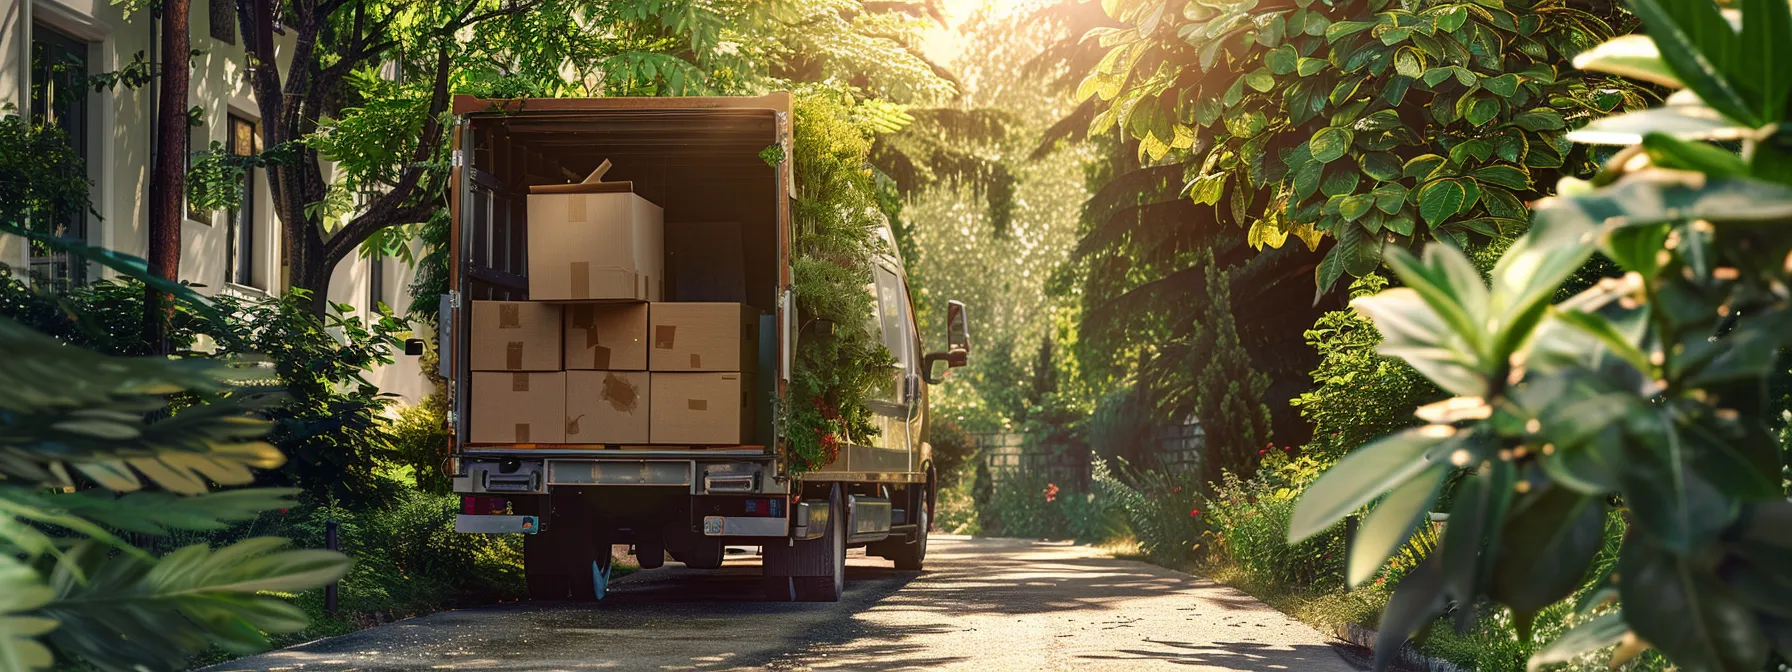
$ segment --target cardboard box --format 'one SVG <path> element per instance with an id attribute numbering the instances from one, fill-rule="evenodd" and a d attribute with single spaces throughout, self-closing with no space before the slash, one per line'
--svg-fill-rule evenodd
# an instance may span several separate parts
<path id="1" fill-rule="evenodd" d="M 536 300 L 661 300 L 664 282 L 663 261 L 663 208 L 632 193 L 632 182 L 601 182 L 608 161 L 582 183 L 569 185 L 541 185 L 533 187 L 527 199 L 529 298 Z"/>
<path id="2" fill-rule="evenodd" d="M 740 224 L 736 222 L 667 222 L 665 226 L 666 266 L 668 281 L 666 292 L 670 300 L 682 302 L 745 302 L 747 285 L 744 261 L 744 244 Z"/>
<path id="3" fill-rule="evenodd" d="M 566 374 L 562 372 L 472 372 L 471 383 L 469 440 L 473 443 L 501 443 L 544 444 L 565 443 Z"/>
<path id="4" fill-rule="evenodd" d="M 648 370 L 674 372 L 720 372 L 753 371 L 758 357 L 758 311 L 751 306 L 737 303 L 652 303 L 649 313 L 651 345 Z"/>
<path id="5" fill-rule="evenodd" d="M 645 371 L 648 367 L 649 303 L 581 303 L 565 305 L 564 366 L 567 370 Z"/>
<path id="6" fill-rule="evenodd" d="M 650 437 L 649 424 L 651 374 L 644 371 L 567 371 L 566 376 L 566 444 L 601 444 L 646 443 Z"/>
<path id="7" fill-rule="evenodd" d="M 558 305 L 532 302 L 473 301 L 471 309 L 470 369 L 476 371 L 556 371 L 562 369 L 562 311 Z"/>
<path id="8" fill-rule="evenodd" d="M 750 409 L 751 391 L 751 374 L 730 372 L 705 373 L 653 373 L 650 397 L 650 440 L 656 444 L 721 445 L 742 445 L 751 441 L 753 414 Z"/>

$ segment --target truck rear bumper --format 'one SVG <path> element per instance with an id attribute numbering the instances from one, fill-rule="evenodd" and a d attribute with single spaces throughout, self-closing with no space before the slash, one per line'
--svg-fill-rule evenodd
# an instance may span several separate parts
<path id="1" fill-rule="evenodd" d="M 536 516 L 511 515 L 473 515 L 459 514 L 456 519 L 455 528 L 456 533 L 478 533 L 493 534 L 516 533 L 533 534 L 539 531 L 540 525 Z"/>
<path id="2" fill-rule="evenodd" d="M 460 473 L 453 477 L 454 491 L 461 494 L 544 494 L 554 486 L 647 486 L 687 488 L 692 494 L 775 494 L 785 492 L 785 487 L 772 478 L 770 460 L 762 456 L 706 456 L 702 459 L 644 459 L 632 456 L 469 456 L 460 458 Z"/>

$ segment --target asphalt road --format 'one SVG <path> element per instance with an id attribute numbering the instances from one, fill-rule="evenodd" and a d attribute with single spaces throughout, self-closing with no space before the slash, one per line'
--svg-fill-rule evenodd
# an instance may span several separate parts
<path id="1" fill-rule="evenodd" d="M 1096 549 L 1055 543 L 934 536 L 925 573 L 898 572 L 882 559 L 851 554 L 847 595 L 833 604 L 768 603 L 761 600 L 756 557 L 731 557 L 719 571 L 688 570 L 674 562 L 615 582 L 606 601 L 590 604 L 522 603 L 438 613 L 227 663 L 207 670 L 795 670 L 1150 670 L 1343 672 L 1351 669 L 1319 633 L 1230 588 L 1139 562 L 1114 559 Z"/>

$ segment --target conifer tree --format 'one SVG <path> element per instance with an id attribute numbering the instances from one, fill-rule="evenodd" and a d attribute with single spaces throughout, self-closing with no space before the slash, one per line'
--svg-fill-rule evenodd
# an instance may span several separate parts
<path id="1" fill-rule="evenodd" d="M 1232 310 L 1227 272 L 1214 263 L 1210 252 L 1203 252 L 1207 301 L 1196 320 L 1189 342 L 1189 362 L 1194 380 L 1193 412 L 1205 431 L 1204 481 L 1218 482 L 1224 469 L 1248 476 L 1254 471 L 1259 453 L 1271 439 L 1271 418 L 1269 409 L 1262 401 L 1270 383 L 1268 376 L 1253 368 L 1248 353 L 1240 343 Z"/>

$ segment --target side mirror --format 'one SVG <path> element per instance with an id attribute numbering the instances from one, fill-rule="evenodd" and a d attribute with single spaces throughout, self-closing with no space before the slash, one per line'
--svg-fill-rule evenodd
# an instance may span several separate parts
<path id="1" fill-rule="evenodd" d="M 945 372 L 936 374 L 935 362 L 946 362 L 947 370 L 964 366 L 968 363 L 968 356 L 970 345 L 970 337 L 966 307 L 961 301 L 952 300 L 947 302 L 947 335 L 948 349 L 943 352 L 936 352 L 926 355 L 923 360 L 923 371 L 926 382 L 930 384 L 938 384 L 944 381 Z"/>

